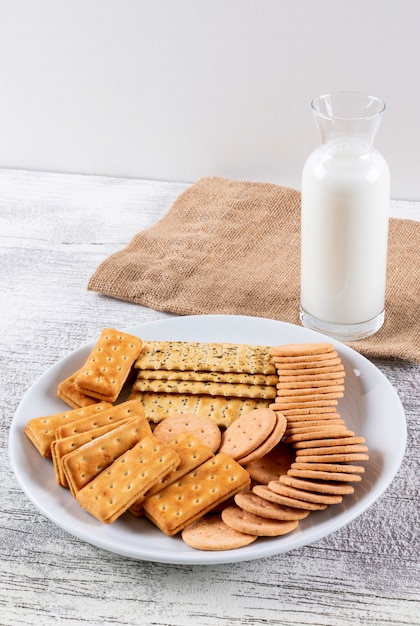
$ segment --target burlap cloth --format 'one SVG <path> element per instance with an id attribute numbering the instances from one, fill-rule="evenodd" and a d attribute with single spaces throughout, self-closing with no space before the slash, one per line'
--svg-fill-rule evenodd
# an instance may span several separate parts
<path id="1" fill-rule="evenodd" d="M 179 315 L 198 314 L 232 314 L 263 317 L 299 324 L 300 278 L 300 193 L 295 190 L 271 184 L 235 181 L 209 176 L 200 180 L 182 193 L 169 210 L 154 226 L 137 234 L 126 248 L 112 255 L 101 264 L 89 281 L 88 288 L 106 295 Z M 348 344 L 367 357 L 386 358 L 393 357 L 420 363 L 420 283 L 419 274 L 420 222 L 391 218 L 390 223 L 385 324 L 374 337 Z"/>

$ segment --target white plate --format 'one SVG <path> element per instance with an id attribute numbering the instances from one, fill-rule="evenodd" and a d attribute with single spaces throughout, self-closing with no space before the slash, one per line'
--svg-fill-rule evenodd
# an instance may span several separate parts
<path id="1" fill-rule="evenodd" d="M 11 462 L 19 483 L 29 498 L 40 511 L 60 527 L 77 537 L 96 546 L 130 558 L 166 563 L 191 564 L 209 564 L 235 562 L 260 558 L 286 552 L 311 543 L 324 537 L 344 526 L 366 510 L 388 487 L 402 462 L 406 441 L 406 423 L 403 408 L 396 393 L 384 375 L 366 359 L 348 347 L 307 329 L 273 320 L 236 316 L 216 316 L 177 317 L 144 324 L 127 330 L 145 339 L 156 340 L 191 340 L 262 344 L 269 345 L 314 341 L 332 340 L 344 364 L 346 372 L 346 390 L 338 408 L 347 425 L 356 435 L 365 437 L 370 451 L 370 458 L 360 484 L 356 484 L 354 494 L 343 497 L 342 503 L 310 514 L 293 533 L 277 538 L 260 538 L 252 544 L 241 549 L 216 552 L 197 551 L 185 545 L 179 537 L 174 538 L 166 537 L 146 519 L 137 519 L 127 513 L 111 525 L 103 525 L 80 508 L 67 490 L 57 486 L 51 461 L 42 458 L 23 432 L 28 419 L 65 410 L 66 406 L 56 398 L 56 385 L 79 368 L 91 350 L 93 342 L 78 349 L 49 368 L 28 391 L 20 403 L 11 425 L 9 444 Z"/>

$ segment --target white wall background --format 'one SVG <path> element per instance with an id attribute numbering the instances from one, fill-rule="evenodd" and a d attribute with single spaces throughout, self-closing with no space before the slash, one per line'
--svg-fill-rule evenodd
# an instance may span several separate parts
<path id="1" fill-rule="evenodd" d="M 388 107 L 375 144 L 390 163 L 393 199 L 420 200 L 420 0 L 0 0 L 0 167 L 108 175 L 191 182 L 208 175 L 274 182 L 300 188 L 300 174 L 306 156 L 319 143 L 310 110 L 310 99 L 321 93 L 339 90 L 367 91 L 384 99 Z"/>

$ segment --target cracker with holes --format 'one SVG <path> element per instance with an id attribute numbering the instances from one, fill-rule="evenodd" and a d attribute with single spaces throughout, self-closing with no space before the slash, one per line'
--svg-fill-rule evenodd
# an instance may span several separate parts
<path id="1" fill-rule="evenodd" d="M 56 476 L 57 483 L 64 487 L 68 487 L 68 483 L 64 471 L 62 461 L 65 455 L 76 450 L 85 444 L 105 434 L 114 429 L 117 425 L 125 423 L 133 418 L 129 418 L 116 423 L 111 423 L 104 426 L 79 433 L 63 438 L 55 439 L 51 445 L 51 449 L 53 464 Z"/>
<path id="2" fill-rule="evenodd" d="M 208 446 L 214 453 L 219 448 L 221 441 L 221 432 L 218 426 L 207 417 L 196 414 L 189 414 L 177 414 L 170 416 L 158 424 L 153 431 L 155 436 L 166 443 L 167 443 L 184 432 L 188 432 L 194 435 L 198 439 Z"/>
<path id="3" fill-rule="evenodd" d="M 57 389 L 57 397 L 68 405 L 73 408 L 78 408 L 92 405 L 99 402 L 99 400 L 91 397 L 83 393 L 76 388 L 75 382 L 80 370 L 79 370 L 58 384 Z"/>
<path id="4" fill-rule="evenodd" d="M 110 403 L 102 402 L 86 407 L 78 409 L 69 410 L 51 415 L 43 416 L 29 420 L 24 431 L 26 435 L 36 447 L 41 455 L 47 458 L 51 458 L 51 445 L 56 436 L 56 431 L 59 427 L 73 423 L 78 420 L 90 416 L 96 417 L 102 412 L 104 412 L 111 407 Z"/>
<path id="5" fill-rule="evenodd" d="M 132 369 L 134 363 L 141 351 L 143 343 L 140 338 L 111 328 L 106 328 L 102 332 L 88 357 L 75 379 L 75 385 L 77 390 L 86 395 L 102 400 L 113 402 L 117 399 Z"/>
<path id="6" fill-rule="evenodd" d="M 277 420 L 275 412 L 269 409 L 260 409 L 247 412 L 240 417 L 229 426 L 223 434 L 220 450 L 235 459 L 239 459 L 248 455 L 264 442 L 272 432 L 276 425 Z"/>
<path id="7" fill-rule="evenodd" d="M 179 457 L 174 448 L 160 442 L 152 434 L 143 439 L 133 447 L 122 455 L 110 466 L 98 475 L 76 494 L 76 499 L 82 508 L 102 522 L 108 524 L 113 522 L 128 510 L 130 506 L 144 494 L 166 474 L 175 468 L 179 463 Z"/>
<path id="8" fill-rule="evenodd" d="M 122 420 L 134 417 L 140 416 L 144 417 L 144 410 L 142 404 L 136 400 L 130 400 L 112 407 L 108 402 L 104 411 L 98 412 L 93 412 L 70 422 L 58 427 L 55 432 L 55 439 L 65 438 L 80 433 L 85 432 L 111 424 L 116 424 Z"/>
<path id="9" fill-rule="evenodd" d="M 173 536 L 229 498 L 250 485 L 250 478 L 247 471 L 226 454 L 220 453 L 153 496 L 146 498 L 144 505 L 145 515 L 163 532 L 169 536 Z"/>
<path id="10" fill-rule="evenodd" d="M 151 488 L 146 497 L 153 495 L 174 482 L 188 473 L 212 457 L 213 453 L 212 449 L 199 438 L 190 432 L 184 431 L 170 440 L 163 442 L 174 448 L 180 458 L 180 462 L 178 466 L 166 475 Z M 133 515 L 138 516 L 143 515 L 143 508 L 144 498 L 142 497 L 130 507 L 130 511 Z"/>
<path id="11" fill-rule="evenodd" d="M 135 418 L 115 427 L 110 431 L 64 456 L 62 462 L 64 471 L 70 490 L 74 495 L 89 482 L 110 465 L 120 456 L 147 436 L 151 434 L 151 430 L 145 416 Z"/>

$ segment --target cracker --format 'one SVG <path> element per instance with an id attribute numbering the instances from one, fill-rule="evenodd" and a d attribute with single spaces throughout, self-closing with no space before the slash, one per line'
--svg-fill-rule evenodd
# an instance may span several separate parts
<path id="1" fill-rule="evenodd" d="M 293 424 L 297 425 L 299 422 L 303 425 L 308 421 L 315 421 L 313 420 L 322 421 L 327 420 L 336 419 L 340 418 L 340 414 L 334 409 L 330 412 L 323 412 L 321 409 L 319 413 L 314 413 L 298 414 L 288 413 L 287 418 L 288 424 Z"/>
<path id="2" fill-rule="evenodd" d="M 307 463 L 293 462 L 290 467 L 290 469 L 320 470 L 324 471 L 333 472 L 363 473 L 365 473 L 365 467 L 356 465 L 352 465 L 347 463 L 325 463 L 309 462 Z"/>
<path id="3" fill-rule="evenodd" d="M 270 355 L 268 346 L 257 346 L 244 344 L 188 342 L 176 341 L 149 341 L 144 343 L 143 349 L 135 364 L 137 369 L 156 369 L 206 371 L 214 371 L 259 374 L 275 374 L 276 370 Z"/>
<path id="4" fill-rule="evenodd" d="M 344 366 L 334 368 L 330 368 L 334 371 L 321 373 L 319 367 L 312 372 L 306 371 L 303 373 L 293 370 L 294 374 L 287 374 L 283 371 L 281 371 L 281 375 L 278 376 L 279 382 L 283 384 L 290 383 L 294 386 L 303 383 L 314 383 L 323 381 L 327 383 L 332 380 L 340 380 L 344 381 L 345 375 Z"/>
<path id="5" fill-rule="evenodd" d="M 343 453 L 345 452 L 337 454 L 314 454 L 305 456 L 301 456 L 297 457 L 301 462 L 310 463 L 344 463 L 358 461 L 369 461 L 369 455 L 364 453 Z"/>
<path id="6" fill-rule="evenodd" d="M 189 432 L 211 449 L 212 453 L 217 451 L 221 443 L 221 432 L 218 426 L 207 417 L 194 414 L 176 414 L 168 417 L 159 423 L 154 429 L 154 435 L 163 442 L 168 443 L 173 439 L 177 437 L 182 433 Z"/>
<path id="7" fill-rule="evenodd" d="M 316 359 L 307 360 L 303 359 L 292 361 L 285 361 L 277 359 L 273 356 L 273 362 L 279 377 L 285 371 L 303 374 L 310 370 L 314 372 L 325 373 L 331 371 L 331 368 L 338 366 L 338 370 L 333 371 L 339 371 L 344 368 L 339 356 L 335 355 L 328 359 L 323 358 L 315 360 Z"/>
<path id="8" fill-rule="evenodd" d="M 295 442 L 294 447 L 299 449 L 312 448 L 318 448 L 336 446 L 359 445 L 364 445 L 365 441 L 364 437 L 359 437 L 351 435 L 347 435 L 349 436 L 336 438 L 332 437 L 326 438 L 327 439 L 314 438 L 314 440 L 308 441 Z M 303 454 L 297 451 L 296 454 Z M 348 431 L 349 433 L 352 431 Z"/>
<path id="9" fill-rule="evenodd" d="M 84 394 L 103 400 L 114 402 L 118 397 L 131 371 L 133 365 L 142 348 L 142 340 L 132 335 L 110 328 L 106 328 L 101 333 L 92 350 L 77 376 L 75 380 L 76 388 Z"/>
<path id="10" fill-rule="evenodd" d="M 272 480 L 277 480 L 279 476 L 286 473 L 294 461 L 295 455 L 293 448 L 285 443 L 281 442 L 267 454 L 256 460 L 247 462 L 244 466 L 254 481 L 261 484 L 267 484 Z"/>
<path id="11" fill-rule="evenodd" d="M 184 542 L 189 546 L 196 549 L 218 551 L 236 549 L 248 545 L 258 539 L 257 535 L 252 535 L 235 530 L 223 522 L 220 515 L 211 514 L 196 521 L 184 528 L 181 535 Z"/>
<path id="12" fill-rule="evenodd" d="M 326 379 L 319 379 L 313 376 L 312 380 L 298 381 L 294 382 L 281 378 L 279 383 L 276 386 L 278 395 L 291 395 L 293 391 L 299 391 L 299 394 L 303 394 L 310 393 L 314 389 L 318 389 L 325 392 L 330 391 L 335 391 L 337 386 L 340 386 L 340 390 L 345 390 L 341 388 L 344 383 L 344 377 L 337 377 Z"/>
<path id="13" fill-rule="evenodd" d="M 204 515 L 222 502 L 227 500 L 241 490 L 249 487 L 250 479 L 248 472 L 226 454 L 220 453 L 215 456 L 185 476 L 153 496 L 146 498 L 144 505 L 145 515 L 165 534 L 171 536 L 176 534 L 184 528 Z"/>
<path id="14" fill-rule="evenodd" d="M 126 421 L 122 424 L 116 425 L 114 429 L 87 443 L 64 456 L 62 460 L 63 468 L 70 490 L 74 495 L 110 465 L 119 457 L 151 433 L 150 427 L 145 417 L 141 416 Z"/>
<path id="15" fill-rule="evenodd" d="M 138 369 L 137 374 L 137 380 L 160 380 L 171 381 L 175 380 L 184 381 L 196 381 L 222 383 L 241 383 L 251 385 L 275 386 L 278 382 L 278 374 L 252 374 L 244 372 L 239 373 L 235 372 L 225 372 L 221 371 L 213 372 L 208 371 L 180 370 L 153 370 Z"/>
<path id="16" fill-rule="evenodd" d="M 284 395 L 278 394 L 277 395 L 275 402 L 283 404 L 286 409 L 288 405 L 295 405 L 299 403 L 312 402 L 320 402 L 321 406 L 324 401 L 337 399 L 343 397 L 344 387 L 336 389 L 333 391 L 324 391 L 312 388 L 301 393 L 292 394 L 288 393 Z"/>
<path id="17" fill-rule="evenodd" d="M 303 433 L 294 434 L 286 437 L 285 442 L 294 444 L 306 442 L 314 443 L 317 440 L 324 440 L 330 437 L 336 439 L 339 437 L 344 438 L 352 437 L 354 433 L 348 430 L 346 426 L 338 425 L 326 425 L 324 428 Z"/>
<path id="18" fill-rule="evenodd" d="M 152 434 L 143 439 L 132 448 L 126 452 L 76 494 L 76 498 L 82 508 L 105 524 L 113 522 L 167 473 L 176 467 L 179 462 L 179 457 L 174 449 L 156 439 Z"/>
<path id="19" fill-rule="evenodd" d="M 286 418 L 281 413 L 277 412 L 276 415 L 276 423 L 270 435 L 255 449 L 243 457 L 237 459 L 240 464 L 244 465 L 262 457 L 271 451 L 281 440 L 285 432 L 286 426 Z"/>
<path id="20" fill-rule="evenodd" d="M 284 401 L 284 399 L 276 398 L 274 403 L 269 404 L 269 408 L 276 411 L 282 411 L 286 415 L 290 409 L 320 408 L 329 407 L 335 407 L 339 404 L 337 399 L 329 399 L 325 398 L 322 400 L 312 400 L 296 401 L 292 399 L 289 401 Z"/>
<path id="21" fill-rule="evenodd" d="M 313 491 L 321 493 L 339 494 L 344 495 L 351 494 L 355 491 L 353 485 L 325 481 L 317 482 L 294 477 L 289 475 L 286 475 L 281 478 L 280 482 L 284 484 L 298 489 L 302 489 L 308 491 Z"/>
<path id="22" fill-rule="evenodd" d="M 253 513 L 262 517 L 286 521 L 290 521 L 304 519 L 309 515 L 309 511 L 305 511 L 301 509 L 297 509 L 274 503 L 262 498 L 249 489 L 248 491 L 243 491 L 235 495 L 234 500 L 237 506 L 248 512 Z"/>
<path id="23" fill-rule="evenodd" d="M 116 424 L 114 423 L 108 424 L 104 426 L 63 438 L 54 440 L 51 445 L 51 450 L 53 463 L 58 484 L 64 487 L 68 487 L 68 483 L 63 469 L 62 460 L 65 455 L 75 450 L 81 446 L 91 441 L 112 430 L 118 425 L 127 422 L 133 418 L 129 418 L 126 420 L 122 420 Z"/>
<path id="24" fill-rule="evenodd" d="M 362 479 L 360 474 L 353 474 L 345 472 L 326 472 L 319 470 L 308 470 L 290 469 L 287 475 L 300 478 L 308 478 L 318 480 L 325 480 L 349 482 L 360 482 Z"/>
<path id="25" fill-rule="evenodd" d="M 237 383 L 217 382 L 208 381 L 158 380 L 144 380 L 138 378 L 133 385 L 133 390 L 141 392 L 147 392 L 162 393 L 203 395 L 245 398 L 256 398 L 271 399 L 275 398 L 277 393 L 275 385 L 264 385 Z"/>
<path id="26" fill-rule="evenodd" d="M 290 435 L 295 434 L 311 432 L 318 430 L 325 430 L 326 426 L 332 425 L 336 426 L 341 425 L 341 426 L 345 425 L 344 419 L 336 418 L 338 419 L 333 419 L 321 421 L 313 421 L 302 424 L 303 423 L 298 422 L 299 425 L 288 423 L 287 428 L 284 434 L 286 437 Z"/>
<path id="27" fill-rule="evenodd" d="M 24 430 L 25 433 L 38 450 L 41 455 L 47 458 L 51 458 L 51 445 L 56 435 L 56 429 L 63 425 L 67 425 L 86 416 L 97 416 L 111 407 L 111 403 L 99 403 L 89 406 L 31 419 L 27 424 Z"/>
<path id="28" fill-rule="evenodd" d="M 284 477 L 280 477 L 279 481 L 276 481 L 269 483 L 268 488 L 280 495 L 292 498 L 296 500 L 300 500 L 306 503 L 322 504 L 326 504 L 328 505 L 341 503 L 343 498 L 341 494 L 329 494 L 313 492 L 309 492 L 304 490 L 291 487 L 283 483 Z"/>
<path id="29" fill-rule="evenodd" d="M 269 409 L 260 409 L 245 413 L 232 423 L 223 434 L 220 450 L 234 459 L 238 459 L 247 455 L 265 441 L 272 432 L 276 424 L 277 418 L 275 413 Z"/>
<path id="30" fill-rule="evenodd" d="M 337 408 L 336 410 L 337 401 L 327 405 L 321 403 L 321 406 L 316 406 L 312 407 L 304 404 L 302 408 L 286 408 L 282 409 L 282 413 L 289 419 L 290 417 L 299 416 L 301 417 L 306 416 L 310 417 L 314 415 L 326 415 L 329 413 L 333 413 L 337 414 Z M 269 406 L 272 408 L 273 404 Z"/>
<path id="31" fill-rule="evenodd" d="M 69 436 L 88 431 L 110 424 L 115 424 L 122 420 L 132 417 L 140 416 L 144 416 L 144 412 L 142 404 L 136 400 L 123 402 L 115 406 L 107 404 L 104 410 L 99 413 L 92 413 L 57 428 L 55 434 L 56 439 L 64 438 Z"/>
<path id="32" fill-rule="evenodd" d="M 238 398 L 215 396 L 197 396 L 189 394 L 157 394 L 150 392 L 143 393 L 134 391 L 130 394 L 129 399 L 138 399 L 143 404 L 146 415 L 149 421 L 154 423 L 158 423 L 173 414 L 186 413 L 194 413 L 208 417 L 216 424 L 223 427 L 227 427 L 233 422 L 242 414 L 248 411 L 258 408 L 267 408 L 270 400 L 243 398 Z"/>
<path id="33" fill-rule="evenodd" d="M 237 531 L 262 536 L 279 536 L 290 533 L 298 527 L 298 521 L 285 521 L 267 518 L 245 511 L 236 505 L 232 505 L 225 508 L 221 513 L 222 519 L 225 523 Z"/>
<path id="34" fill-rule="evenodd" d="M 328 353 L 334 351 L 334 346 L 332 343 L 324 342 L 317 342 L 313 343 L 291 344 L 286 344 L 270 347 L 270 354 L 275 357 L 294 357 L 312 355 L 318 355 Z"/>
<path id="35" fill-rule="evenodd" d="M 73 408 L 78 408 L 92 405 L 99 402 L 98 399 L 89 396 L 79 391 L 75 385 L 75 380 L 80 370 L 79 370 L 58 384 L 57 389 L 57 397 Z"/>
<path id="36" fill-rule="evenodd" d="M 300 500 L 279 494 L 274 491 L 265 485 L 257 485 L 252 488 L 252 491 L 261 497 L 273 502 L 294 508 L 303 509 L 309 511 L 324 510 L 328 505 L 326 504 L 316 503 Z"/>

